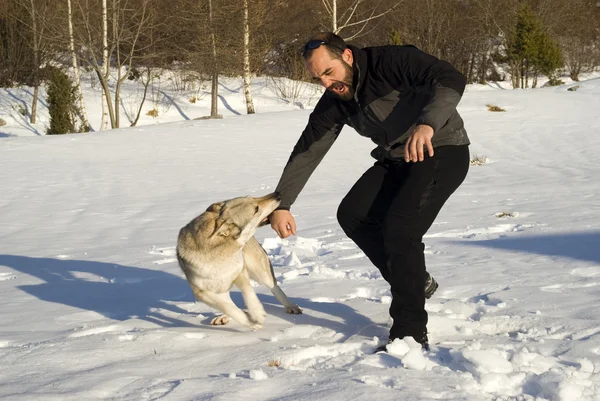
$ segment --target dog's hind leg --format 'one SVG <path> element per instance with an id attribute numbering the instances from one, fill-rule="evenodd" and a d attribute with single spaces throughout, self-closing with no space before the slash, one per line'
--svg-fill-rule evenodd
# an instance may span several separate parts
<path id="1" fill-rule="evenodd" d="M 225 324 L 228 322 L 227 316 L 230 317 L 239 323 L 253 329 L 258 329 L 262 328 L 262 324 L 258 324 L 251 319 L 248 314 L 236 306 L 230 298 L 229 292 L 221 293 L 217 293 L 199 290 L 196 286 L 192 285 L 192 289 L 195 296 L 198 300 L 219 311 L 225 314 L 214 319 L 211 323 L 216 325 Z"/>

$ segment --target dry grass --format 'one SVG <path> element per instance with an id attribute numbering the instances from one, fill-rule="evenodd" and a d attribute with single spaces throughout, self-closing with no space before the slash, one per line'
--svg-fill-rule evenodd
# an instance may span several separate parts
<path id="1" fill-rule="evenodd" d="M 487 104 L 488 110 L 491 112 L 505 112 L 506 110 L 501 108 L 501 107 L 495 105 Z"/>
<path id="2" fill-rule="evenodd" d="M 516 216 L 515 213 L 511 212 L 499 212 L 494 215 L 498 218 L 509 217 L 511 217 L 511 218 Z"/>
<path id="3" fill-rule="evenodd" d="M 486 156 L 482 156 L 474 155 L 473 156 L 470 161 L 470 165 L 475 166 L 481 166 L 489 163 L 490 162 L 488 158 Z"/>
<path id="4" fill-rule="evenodd" d="M 281 364 L 280 360 L 273 359 L 268 362 L 268 366 L 271 367 L 279 367 Z"/>
<path id="5" fill-rule="evenodd" d="M 195 96 L 194 96 L 190 98 L 189 97 L 189 102 L 193 104 L 195 104 L 198 100 L 199 99 Z"/>
<path id="6" fill-rule="evenodd" d="M 156 118 L 158 115 L 159 114 L 157 109 L 155 108 L 150 110 L 145 114 L 154 118 Z"/>

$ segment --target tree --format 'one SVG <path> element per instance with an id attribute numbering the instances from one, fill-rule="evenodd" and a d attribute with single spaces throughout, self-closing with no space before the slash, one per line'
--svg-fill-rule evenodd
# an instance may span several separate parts
<path id="1" fill-rule="evenodd" d="M 158 0 L 102 0 L 100 5 L 97 0 L 85 1 L 86 9 L 83 2 L 79 2 L 79 29 L 75 30 L 76 43 L 87 52 L 86 61 L 95 72 L 101 84 L 106 108 L 103 112 L 103 120 L 102 129 L 104 129 L 106 121 L 110 120 L 111 128 L 118 128 L 120 124 L 121 87 L 134 66 L 154 57 L 153 50 L 160 39 L 156 37 L 156 31 L 159 25 L 157 19 L 160 4 Z M 110 87 L 112 83 L 114 90 L 114 98 Z M 111 65 L 114 71 L 114 77 L 111 73 Z M 97 15 L 100 10 L 101 16 Z"/>
<path id="2" fill-rule="evenodd" d="M 328 28 L 336 34 L 341 36 L 348 41 L 352 40 L 365 34 L 365 30 L 369 23 L 388 14 L 402 3 L 398 0 L 391 7 L 383 8 L 383 1 L 379 0 L 374 4 L 365 0 L 352 0 L 343 2 L 342 0 L 322 0 L 322 3 L 330 19 Z M 351 32 L 342 34 L 342 31 Z"/>
<path id="3" fill-rule="evenodd" d="M 560 54 L 560 50 L 558 46 L 543 29 L 542 25 L 538 18 L 534 15 L 530 7 L 526 5 L 521 8 L 517 14 L 517 22 L 507 41 L 507 54 L 510 61 L 513 79 L 513 87 L 518 88 L 525 88 L 529 87 L 529 77 L 533 72 L 534 80 L 534 87 L 537 82 L 535 78 L 539 71 L 552 78 L 554 71 L 562 65 L 562 58 Z"/>
<path id="4" fill-rule="evenodd" d="M 77 99 L 79 108 L 79 113 L 81 120 L 81 124 L 80 131 L 89 131 L 90 127 L 87 115 L 87 113 L 81 89 L 81 84 L 77 56 L 75 50 L 73 30 L 73 26 L 72 9 L 71 0 L 67 0 L 68 10 L 69 43 L 69 52 L 71 56 L 74 78 L 74 85 L 75 95 Z"/>
<path id="5" fill-rule="evenodd" d="M 51 67 L 51 77 L 47 91 L 47 99 L 50 117 L 50 125 L 47 131 L 47 135 L 52 135 L 65 134 L 74 132 L 74 123 L 72 117 L 74 115 L 75 101 L 76 97 L 70 80 L 67 75 L 57 68 Z"/>
<path id="6" fill-rule="evenodd" d="M 246 102 L 247 110 L 247 114 L 251 114 L 255 113 L 250 87 L 250 36 L 249 19 L 248 0 L 243 0 L 243 4 L 244 18 L 243 22 L 244 30 L 244 54 L 243 71 L 244 91 Z"/>

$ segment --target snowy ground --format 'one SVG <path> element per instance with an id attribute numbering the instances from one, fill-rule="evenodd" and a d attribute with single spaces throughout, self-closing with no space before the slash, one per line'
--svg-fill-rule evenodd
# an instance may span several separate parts
<path id="1" fill-rule="evenodd" d="M 459 107 L 472 140 L 471 153 L 488 158 L 488 164 L 473 166 L 466 181 L 448 203 L 426 237 L 428 269 L 440 283 L 440 289 L 427 304 L 432 351 L 425 354 L 403 341 L 395 342 L 390 354 L 370 354 L 387 335 L 389 290 L 377 271 L 339 228 L 335 219 L 337 203 L 370 163 L 370 142 L 346 128 L 294 206 L 299 236 L 280 241 L 268 227 L 260 229 L 257 236 L 270 255 L 283 290 L 304 309 L 304 315 L 287 315 L 267 289 L 255 287 L 269 315 L 264 330 L 251 332 L 235 323 L 220 328 L 207 325 L 215 311 L 195 301 L 173 255 L 177 230 L 213 202 L 246 194 L 259 196 L 272 191 L 310 111 L 276 100 L 265 85 L 257 115 L 245 116 L 239 84 L 223 97 L 223 120 L 192 120 L 207 113 L 207 98 L 198 106 L 176 98 L 167 116 L 189 121 L 147 125 L 126 129 L 69 136 L 37 136 L 44 126 L 31 127 L 13 113 L 25 90 L 0 89 L 0 116 L 9 122 L 0 139 L 0 394 L 1 400 L 447 400 L 600 400 L 600 188 L 598 155 L 600 151 L 600 78 L 580 82 L 578 91 L 566 91 L 569 86 L 515 91 L 486 86 L 470 86 Z M 504 113 L 489 113 L 486 103 L 507 109 Z M 91 111 L 100 108 L 90 100 Z"/>

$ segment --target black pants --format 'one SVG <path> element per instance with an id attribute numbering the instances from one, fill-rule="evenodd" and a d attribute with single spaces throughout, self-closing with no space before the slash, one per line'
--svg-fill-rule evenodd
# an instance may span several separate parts
<path id="1" fill-rule="evenodd" d="M 353 240 L 381 272 L 385 280 L 391 285 L 392 301 L 390 309 L 393 325 L 390 331 L 390 339 L 408 336 L 420 336 L 425 333 L 428 318 L 425 309 L 424 289 L 426 277 L 423 237 L 432 224 L 445 202 L 464 180 L 468 171 L 470 158 L 467 145 L 457 146 L 444 146 L 435 149 L 433 158 L 426 155 L 424 161 L 415 163 L 395 162 L 378 162 L 364 173 L 341 202 L 338 211 L 338 221 L 348 237 Z"/>

